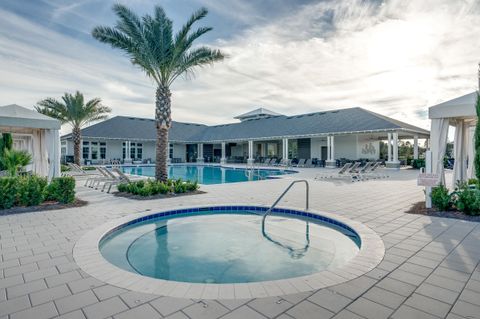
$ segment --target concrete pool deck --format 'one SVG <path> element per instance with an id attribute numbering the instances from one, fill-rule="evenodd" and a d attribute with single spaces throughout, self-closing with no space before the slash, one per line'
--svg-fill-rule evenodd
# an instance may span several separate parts
<path id="1" fill-rule="evenodd" d="M 314 291 L 297 293 L 293 290 L 285 291 L 285 295 L 275 297 L 228 300 L 204 300 L 168 297 L 131 291 L 104 283 L 82 271 L 73 258 L 72 252 L 76 242 L 85 234 L 98 226 L 118 218 L 153 211 L 182 207 L 236 203 L 270 205 L 293 178 L 312 178 L 321 169 L 299 169 L 300 173 L 273 180 L 202 186 L 206 194 L 147 201 L 135 201 L 83 187 L 81 182 L 77 183 L 78 197 L 90 202 L 88 206 L 61 210 L 0 216 L 0 318 L 107 318 L 261 318 L 480 318 L 480 223 L 414 215 L 404 213 L 412 204 L 423 199 L 423 189 L 416 186 L 416 171 L 406 170 L 390 173 L 390 179 L 351 183 L 311 180 L 311 208 L 363 223 L 381 236 L 386 250 L 384 259 L 371 271 L 345 283 Z M 304 209 L 304 190 L 299 186 L 292 189 L 280 206 Z"/>

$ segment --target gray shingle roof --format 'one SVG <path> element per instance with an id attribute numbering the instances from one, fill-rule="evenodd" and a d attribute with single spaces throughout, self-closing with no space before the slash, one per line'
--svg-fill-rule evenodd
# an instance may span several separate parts
<path id="1" fill-rule="evenodd" d="M 169 137 L 171 142 L 207 142 L 236 141 L 250 139 L 263 139 L 285 137 L 304 137 L 318 135 L 336 134 L 362 132 L 374 132 L 400 130 L 425 136 L 429 135 L 429 131 L 414 126 L 361 108 L 349 108 L 339 110 L 311 113 L 292 116 L 277 116 L 268 118 L 254 119 L 236 123 L 212 126 L 208 126 L 200 124 L 173 122 Z M 85 137 L 91 137 L 112 139 L 155 140 L 155 122 L 151 119 L 118 116 L 83 129 L 81 134 Z"/>

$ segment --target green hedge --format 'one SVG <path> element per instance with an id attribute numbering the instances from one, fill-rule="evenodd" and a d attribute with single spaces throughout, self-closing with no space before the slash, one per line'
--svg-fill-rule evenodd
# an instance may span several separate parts
<path id="1" fill-rule="evenodd" d="M 46 190 L 47 198 L 49 200 L 53 200 L 65 204 L 73 202 L 75 199 L 75 179 L 72 177 L 61 177 L 57 178 L 54 178 L 48 186 Z"/>
<path id="2" fill-rule="evenodd" d="M 415 169 L 419 169 L 425 167 L 425 159 L 413 159 L 411 163 L 412 167 Z"/>
<path id="3" fill-rule="evenodd" d="M 175 194 L 191 192 L 196 190 L 200 187 L 197 182 L 184 181 L 181 179 L 169 179 L 166 183 L 149 179 L 127 183 L 123 183 L 118 185 L 118 191 L 143 196 L 150 196 L 160 194 Z"/>
<path id="4" fill-rule="evenodd" d="M 446 187 L 442 185 L 432 188 L 431 197 L 433 206 L 439 210 L 444 211 L 453 208 L 468 215 L 480 215 L 480 190 L 478 184 L 458 183 L 454 192 L 450 193 Z"/>
<path id="5" fill-rule="evenodd" d="M 30 176 L 2 177 L 0 179 L 0 209 L 7 209 L 16 206 L 35 206 L 40 204 L 47 200 L 60 202 L 61 203 L 72 203 L 75 199 L 75 181 L 73 177 L 60 177 L 52 179 L 51 183 L 48 185 L 46 178 L 39 177 L 35 175 Z"/>

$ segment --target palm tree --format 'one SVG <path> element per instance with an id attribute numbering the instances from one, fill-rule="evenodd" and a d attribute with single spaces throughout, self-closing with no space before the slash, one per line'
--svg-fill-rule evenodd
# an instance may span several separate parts
<path id="1" fill-rule="evenodd" d="M 38 112 L 57 119 L 61 121 L 63 125 L 69 123 L 72 127 L 72 137 L 74 144 L 74 162 L 78 165 L 80 165 L 80 154 L 81 128 L 90 122 L 106 119 L 111 109 L 108 107 L 101 104 L 101 98 L 95 98 L 85 103 L 83 94 L 78 91 L 73 95 L 66 92 L 62 98 L 62 102 L 53 98 L 47 98 L 38 102 L 35 108 Z"/>
<path id="2" fill-rule="evenodd" d="M 28 152 L 23 150 L 5 149 L 0 161 L 2 165 L 9 173 L 9 175 L 13 177 L 17 175 L 18 171 L 30 163 L 32 159 L 32 157 Z"/>
<path id="3" fill-rule="evenodd" d="M 208 12 L 204 7 L 194 13 L 183 27 L 173 37 L 172 22 L 159 5 L 155 7 L 153 16 L 147 15 L 140 17 L 123 5 L 117 4 L 112 8 L 119 19 L 114 27 L 99 26 L 93 29 L 92 34 L 94 38 L 126 52 L 132 63 L 140 68 L 157 84 L 155 108 L 156 132 L 157 139 L 156 144 L 156 161 L 155 178 L 162 181 L 166 181 L 168 177 L 167 170 L 167 157 L 168 133 L 172 123 L 171 114 L 171 95 L 170 86 L 179 76 L 193 74 L 194 69 L 199 66 L 210 65 L 224 58 L 224 54 L 218 50 L 211 49 L 203 46 L 192 48 L 194 41 L 213 29 L 209 27 L 201 27 L 191 32 L 193 24 L 205 17 Z"/>

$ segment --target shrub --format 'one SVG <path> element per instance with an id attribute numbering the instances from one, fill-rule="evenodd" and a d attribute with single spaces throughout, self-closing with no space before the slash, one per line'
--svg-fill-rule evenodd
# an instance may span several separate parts
<path id="1" fill-rule="evenodd" d="M 478 184 L 478 180 L 475 178 L 470 178 L 469 180 L 468 178 L 467 184 L 470 185 L 476 185 Z"/>
<path id="2" fill-rule="evenodd" d="M 84 171 L 91 171 L 96 170 L 96 167 L 92 166 L 83 166 L 82 169 Z"/>
<path id="3" fill-rule="evenodd" d="M 53 178 L 51 182 L 48 186 L 46 190 L 46 200 L 54 200 L 64 204 L 71 203 L 75 200 L 75 179 L 72 177 L 56 177 L 58 178 Z"/>
<path id="4" fill-rule="evenodd" d="M 71 168 L 67 165 L 63 165 L 62 163 L 61 168 L 61 172 L 66 172 L 71 170 Z"/>
<path id="5" fill-rule="evenodd" d="M 419 169 L 425 167 L 425 159 L 415 159 L 413 160 L 412 161 L 412 167 L 415 169 Z"/>
<path id="6" fill-rule="evenodd" d="M 455 205 L 458 210 L 463 212 L 469 215 L 480 215 L 480 190 L 476 188 L 469 188 L 467 183 L 459 183 L 457 186 L 457 190 L 455 193 Z"/>
<path id="7" fill-rule="evenodd" d="M 26 151 L 22 150 L 21 151 L 12 149 L 5 149 L 0 159 L 1 164 L 2 162 L 2 167 L 9 172 L 10 176 L 16 176 L 19 170 L 30 163 L 33 157 Z"/>
<path id="8" fill-rule="evenodd" d="M 13 207 L 16 201 L 17 196 L 18 182 L 18 177 L 2 177 L 0 180 L 0 209 L 7 209 Z"/>
<path id="9" fill-rule="evenodd" d="M 44 201 L 45 195 L 45 191 L 47 184 L 46 178 L 41 177 L 34 175 L 30 176 L 26 176 L 18 178 L 17 203 L 21 206 L 33 206 L 38 205 Z"/>
<path id="10" fill-rule="evenodd" d="M 177 194 L 196 191 L 199 187 L 197 182 L 184 181 L 180 179 L 174 180 L 170 179 L 165 183 L 158 181 L 147 179 L 149 180 L 143 180 L 126 183 L 119 184 L 117 188 L 119 192 L 124 192 L 146 197 L 146 196 L 150 196 L 160 194 L 176 193 Z"/>
<path id="11" fill-rule="evenodd" d="M 441 211 L 445 211 L 449 209 L 451 206 L 451 197 L 449 193 L 447 188 L 443 185 L 440 185 L 431 189 L 431 197 L 433 206 L 437 208 L 437 209 Z"/>

